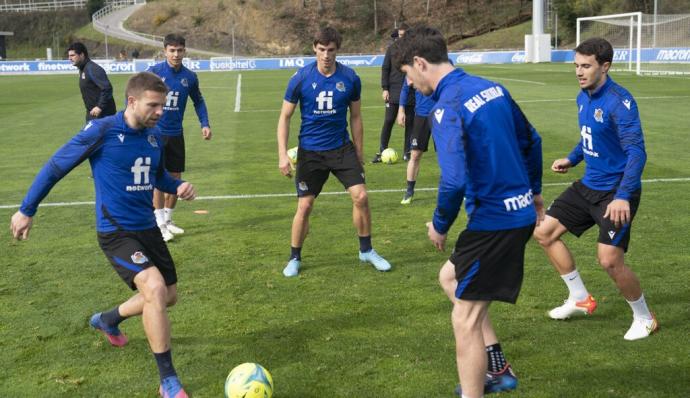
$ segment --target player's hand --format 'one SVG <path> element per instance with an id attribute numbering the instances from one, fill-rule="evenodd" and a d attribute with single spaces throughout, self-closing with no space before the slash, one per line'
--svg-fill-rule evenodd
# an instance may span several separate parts
<path id="1" fill-rule="evenodd" d="M 195 199 L 196 195 L 196 194 L 195 190 L 192 184 L 188 182 L 184 182 L 178 187 L 177 191 L 177 195 L 180 199 L 187 200 L 191 200 Z"/>
<path id="2" fill-rule="evenodd" d="M 436 231 L 434 227 L 432 222 L 427 222 L 426 225 L 428 229 L 428 236 L 432 243 L 434 247 L 435 247 L 440 251 L 444 251 L 445 241 L 446 243 L 447 234 L 441 234 Z"/>
<path id="3" fill-rule="evenodd" d="M 567 172 L 570 167 L 572 167 L 572 164 L 569 159 L 565 158 L 561 159 L 558 159 L 554 161 L 550 169 L 554 172 L 563 174 Z"/>
<path id="4" fill-rule="evenodd" d="M 287 153 L 285 153 L 280 155 L 279 160 L 279 169 L 282 175 L 283 175 L 288 178 L 292 178 L 292 172 L 294 169 L 291 162 L 290 161 L 288 156 Z"/>
<path id="5" fill-rule="evenodd" d="M 396 119 L 396 123 L 401 126 L 404 127 L 405 125 L 406 117 L 405 112 L 398 111 L 398 113 Z"/>
<path id="6" fill-rule="evenodd" d="M 24 240 L 28 239 L 30 230 L 32 225 L 33 218 L 25 215 L 18 210 L 11 218 L 11 222 L 10 227 L 12 234 L 13 238 L 20 240 Z"/>
<path id="7" fill-rule="evenodd" d="M 212 137 L 212 133 L 210 127 L 202 127 L 201 131 L 203 139 L 206 140 L 210 140 Z"/>
<path id="8" fill-rule="evenodd" d="M 384 101 L 385 102 L 389 102 L 390 95 L 388 90 L 383 90 L 382 94 L 382 98 Z"/>
<path id="9" fill-rule="evenodd" d="M 614 224 L 618 228 L 629 223 L 631 218 L 630 207 L 628 200 L 618 199 L 614 199 L 607 207 L 603 218 L 609 218 Z"/>
<path id="10" fill-rule="evenodd" d="M 100 107 L 96 106 L 90 110 L 89 114 L 94 117 L 98 117 L 102 112 L 102 110 Z"/>
<path id="11" fill-rule="evenodd" d="M 536 212 L 536 226 L 539 226 L 542 220 L 543 221 L 545 217 L 544 201 L 543 198 L 541 194 L 539 194 L 534 196 L 534 204 Z"/>

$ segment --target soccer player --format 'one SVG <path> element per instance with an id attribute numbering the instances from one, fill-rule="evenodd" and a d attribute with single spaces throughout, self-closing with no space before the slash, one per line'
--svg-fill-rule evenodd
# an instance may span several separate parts
<path id="1" fill-rule="evenodd" d="M 125 318 L 141 315 L 145 333 L 158 366 L 160 378 L 160 394 L 166 398 L 183 398 L 187 396 L 177 376 L 171 359 L 170 324 L 167 314 L 167 307 L 175 304 L 177 276 L 174 263 L 157 227 L 151 209 L 152 193 L 154 188 L 179 195 L 181 199 L 193 200 L 196 192 L 191 184 L 171 177 L 162 166 L 162 141 L 156 124 L 163 113 L 167 90 L 166 86 L 156 75 L 144 72 L 134 75 L 128 82 L 126 90 L 127 102 L 126 110 L 109 117 L 88 122 L 80 132 L 55 153 L 37 175 L 20 208 L 11 218 L 11 231 L 15 239 L 27 239 L 38 205 L 56 183 L 87 158 L 91 164 L 96 194 L 96 214 L 99 245 L 117 273 L 130 288 L 139 291 L 124 303 L 108 311 L 94 314 L 90 320 L 90 326 L 104 334 L 113 346 L 124 346 L 128 340 L 118 327 Z"/>
<path id="2" fill-rule="evenodd" d="M 183 132 L 183 120 L 188 97 L 192 99 L 197 116 L 201 126 L 201 133 L 204 140 L 210 140 L 212 136 L 206 105 L 199 88 L 199 82 L 196 74 L 184 66 L 182 62 L 186 51 L 186 42 L 184 37 L 176 34 L 167 34 L 164 39 L 164 52 L 166 60 L 149 68 L 150 71 L 161 77 L 169 89 L 163 115 L 158 124 L 164 141 L 164 167 L 174 177 L 179 179 L 185 169 L 185 144 Z M 154 193 L 154 212 L 157 224 L 166 242 L 173 239 L 175 235 L 183 234 L 184 230 L 175 224 L 172 219 L 177 200 L 176 194 L 164 194 L 156 189 Z"/>
<path id="3" fill-rule="evenodd" d="M 566 319 L 577 314 L 590 314 L 597 308 L 597 303 L 587 290 L 577 269 L 572 255 L 560 237 L 567 232 L 579 236 L 595 224 L 599 227 L 597 250 L 598 261 L 612 279 L 633 310 L 633 323 L 624 336 L 627 341 L 645 338 L 658 329 L 657 321 L 648 308 L 637 276 L 625 263 L 624 255 L 629 245 L 631 225 L 639 204 L 641 195 L 641 177 L 646 160 L 644 141 L 637 105 L 631 94 L 607 75 L 614 55 L 611 44 L 600 38 L 591 38 L 581 43 L 575 50 L 575 70 L 581 91 L 577 97 L 578 115 L 581 140 L 566 158 L 556 159 L 550 169 L 557 173 L 564 173 L 584 160 L 586 165 L 583 179 L 576 181 L 559 196 L 548 209 L 544 222 L 533 233 L 568 288 L 570 294 L 564 304 L 551 310 L 548 315 L 554 319 Z"/>
<path id="4" fill-rule="evenodd" d="M 384 57 L 381 72 L 382 97 L 385 104 L 385 115 L 380 137 L 380 148 L 373 158 L 372 163 L 381 163 L 381 152 L 388 147 L 393 127 L 396 120 L 396 114 L 399 114 L 399 104 L 401 100 L 401 92 L 404 81 L 404 75 L 397 69 L 392 67 L 390 49 L 392 48 L 389 46 Z M 410 130 L 411 126 L 405 126 L 404 149 L 404 159 L 408 161 L 410 148 L 409 139 Z M 392 35 L 394 40 L 398 39 L 404 36 L 405 32 L 409 27 L 403 22 Z M 413 107 L 402 108 L 402 111 L 410 113 Z"/>
<path id="5" fill-rule="evenodd" d="M 460 233 L 453 252 L 439 272 L 439 282 L 453 305 L 451 317 L 455 337 L 457 368 L 462 388 L 455 389 L 465 398 L 478 398 L 484 394 L 515 389 L 517 380 L 505 358 L 489 318 L 488 309 L 492 301 L 516 302 L 521 287 L 525 247 L 543 211 L 541 195 L 541 139 L 503 86 L 457 69 L 449 62 L 445 39 L 438 30 L 427 27 L 410 29 L 394 50 L 395 62 L 423 95 L 430 95 L 436 103 L 432 110 L 431 130 L 436 144 L 441 175 L 437 203 L 432 222 L 427 223 L 429 238 L 437 249 L 444 250 L 448 231 L 456 218 L 464 197 L 468 220 L 467 228 Z"/>
<path id="6" fill-rule="evenodd" d="M 104 69 L 89 58 L 86 46 L 80 42 L 74 42 L 68 48 L 68 58 L 73 65 L 79 69 L 79 85 L 83 101 L 86 108 L 85 120 L 87 121 L 116 114 L 116 107 L 113 95 L 113 89 Z"/>
<path id="7" fill-rule="evenodd" d="M 429 96 L 425 96 L 421 92 L 410 87 L 409 81 L 405 83 L 401 92 L 400 99 L 400 107 L 397 118 L 397 122 L 402 126 L 407 122 L 406 115 L 404 111 L 409 91 L 414 91 L 415 100 L 413 128 L 410 137 L 410 156 L 406 171 L 407 189 L 400 203 L 404 205 L 410 204 L 414 195 L 414 189 L 419 172 L 422 154 L 428 150 L 429 139 L 431 134 L 429 114 L 434 105 L 433 99 Z"/>
<path id="8" fill-rule="evenodd" d="M 313 49 L 316 55 L 316 61 L 298 70 L 289 81 L 277 127 L 279 170 L 285 176 L 291 177 L 291 168 L 287 150 L 290 120 L 299 101 L 301 113 L 301 124 L 295 180 L 298 199 L 298 204 L 291 231 L 291 255 L 283 273 L 287 278 L 298 275 L 301 264 L 301 250 L 309 228 L 309 217 L 315 201 L 330 173 L 334 174 L 350 194 L 353 205 L 353 221 L 359 237 L 360 245 L 359 259 L 363 262 L 370 262 L 378 271 L 388 271 L 392 266 L 371 247 L 371 219 L 363 167 L 363 129 L 360 100 L 361 82 L 357 74 L 351 69 L 336 61 L 336 54 L 341 44 L 341 36 L 333 27 L 324 27 L 315 35 L 313 42 Z M 347 114 L 350 110 L 351 141 L 348 132 Z"/>

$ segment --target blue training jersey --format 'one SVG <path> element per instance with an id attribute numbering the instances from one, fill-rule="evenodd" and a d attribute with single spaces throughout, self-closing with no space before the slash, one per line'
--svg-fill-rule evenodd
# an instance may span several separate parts
<path id="1" fill-rule="evenodd" d="M 164 109 L 164 113 L 158 123 L 161 134 L 166 135 L 177 136 L 183 134 L 183 121 L 188 97 L 191 97 L 194 104 L 195 111 L 200 122 L 201 127 L 210 127 L 209 122 L 208 114 L 205 102 L 199 88 L 199 83 L 197 75 L 183 65 L 177 71 L 165 61 L 148 68 L 148 71 L 158 75 L 164 81 L 168 88 L 168 92 Z"/>
<path id="2" fill-rule="evenodd" d="M 467 230 L 492 231 L 519 228 L 535 223 L 536 213 L 533 202 L 534 195 L 541 193 L 542 162 L 541 138 L 503 86 L 485 79 L 467 74 L 461 69 L 457 69 L 442 78 L 431 97 L 437 103 L 432 110 L 431 123 L 433 137 L 436 144 L 438 161 L 441 171 L 436 210 L 433 219 L 434 228 L 440 233 L 447 233 L 458 214 L 464 195 L 468 221 Z"/>
<path id="3" fill-rule="evenodd" d="M 642 129 L 636 102 L 630 93 L 607 76 L 606 82 L 590 95 L 587 90 L 582 90 L 577 98 L 578 116 L 582 143 L 578 143 L 568 157 L 574 167 L 584 159 L 586 166 L 582 183 L 591 189 L 608 191 L 616 190 L 615 198 L 629 200 L 633 192 L 641 189 L 641 177 L 646 161 L 646 154 Z"/>
<path id="4" fill-rule="evenodd" d="M 289 102 L 295 104 L 299 101 L 301 114 L 301 125 L 299 139 L 299 146 L 306 150 L 317 151 L 324 151 L 339 148 L 351 140 L 348 133 L 347 112 L 350 104 L 360 100 L 361 88 L 361 82 L 359 76 L 350 68 L 336 62 L 336 70 L 329 78 L 318 72 L 317 63 L 313 62 L 301 68 L 293 75 L 288 84 L 284 99 Z"/>
<path id="5" fill-rule="evenodd" d="M 87 158 L 90 163 L 94 181 L 96 197 L 96 211 L 97 231 L 102 232 L 111 232 L 117 230 L 133 231 L 149 229 L 156 226 L 152 203 L 154 187 L 162 191 L 175 194 L 182 181 L 173 179 L 164 169 L 161 162 L 161 152 L 162 144 L 158 127 L 138 130 L 132 129 L 126 125 L 123 111 L 111 116 L 91 121 L 84 126 L 82 130 L 54 154 L 36 176 L 20 208 L 21 212 L 28 216 L 34 216 L 40 203 L 56 183 Z"/>
<path id="6" fill-rule="evenodd" d="M 431 113 L 431 109 L 434 107 L 435 103 L 431 96 L 426 96 L 422 94 L 419 90 L 415 90 L 415 107 L 414 111 L 416 116 L 425 117 Z M 411 88 L 409 84 L 404 84 L 400 96 L 400 106 L 405 107 L 407 104 L 407 98 L 409 91 Z"/>

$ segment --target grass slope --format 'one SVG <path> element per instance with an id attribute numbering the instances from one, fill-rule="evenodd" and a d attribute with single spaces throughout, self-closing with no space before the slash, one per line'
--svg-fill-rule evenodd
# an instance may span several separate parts
<path id="1" fill-rule="evenodd" d="M 429 245 L 424 227 L 435 206 L 435 191 L 419 191 L 410 207 L 398 204 L 404 187 L 404 164 L 366 166 L 374 226 L 374 245 L 395 267 L 385 275 L 357 262 L 357 238 L 351 223 L 351 204 L 347 195 L 323 195 L 316 203 L 304 252 L 303 271 L 299 278 L 287 279 L 280 274 L 289 253 L 289 230 L 296 203 L 293 197 L 261 197 L 180 203 L 175 218 L 188 231 L 169 245 L 179 270 L 180 303 L 171 310 L 175 364 L 188 390 L 196 397 L 219 397 L 228 371 L 241 362 L 260 362 L 273 374 L 277 397 L 451 397 L 456 378 L 449 304 L 436 283 L 437 271 L 449 253 L 438 253 Z M 601 303 L 593 317 L 563 322 L 549 321 L 545 312 L 565 298 L 565 288 L 534 241 L 528 245 L 523 292 L 517 305 L 494 304 L 491 314 L 503 346 L 521 381 L 513 397 L 685 397 L 690 389 L 690 358 L 688 240 L 688 181 L 645 183 L 642 202 L 634 227 L 628 261 L 640 277 L 647 299 L 663 327 L 658 335 L 631 344 L 621 338 L 631 322 L 630 309 L 596 261 L 594 230 L 577 239 L 566 237 L 589 289 Z M 155 397 L 158 375 L 138 318 L 122 324 L 132 341 L 125 349 L 114 349 L 86 325 L 90 314 L 116 305 L 131 294 L 106 262 L 95 241 L 93 206 L 40 207 L 29 242 L 14 242 L 6 231 L 0 242 L 0 309 L 0 397 Z M 242 73 L 242 112 L 233 113 L 237 73 L 201 73 L 200 78 L 214 133 L 212 142 L 203 142 L 192 108 L 187 111 L 188 170 L 184 177 L 196 184 L 200 195 L 293 194 L 294 184 L 277 173 L 275 127 L 289 71 Z M 0 206 L 19 203 L 37 171 L 49 156 L 81 127 L 84 112 L 75 76 L 1 76 L 0 90 L 13 96 L 0 96 L 0 181 Z M 563 176 L 547 172 L 551 161 L 568 153 L 579 139 L 574 98 L 578 91 L 569 65 L 468 66 L 468 71 L 487 76 L 506 85 L 544 138 L 545 199 L 553 200 L 582 170 Z M 687 178 L 687 80 L 617 74 L 613 76 L 638 98 L 649 157 L 644 178 Z M 379 70 L 361 68 L 366 159 L 375 153 L 383 114 L 378 86 Z M 80 166 L 54 188 L 45 202 L 94 200 L 88 166 Z M 433 151 L 424 156 L 418 187 L 435 188 L 439 176 Z M 111 76 L 119 105 L 127 76 Z M 331 177 L 324 192 L 342 192 L 342 187 Z M 401 150 L 402 132 L 397 126 L 391 144 Z M 291 143 L 295 144 L 300 119 L 293 117 Z M 8 220 L 16 208 L 0 208 L 0 219 Z M 452 241 L 466 221 L 462 216 L 451 231 Z M 198 208 L 210 211 L 206 217 L 192 213 Z M 401 189 L 397 192 L 374 192 L 386 189 Z"/>

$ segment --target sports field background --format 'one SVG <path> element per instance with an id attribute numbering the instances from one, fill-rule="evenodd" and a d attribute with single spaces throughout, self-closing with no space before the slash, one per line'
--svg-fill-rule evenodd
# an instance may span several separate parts
<path id="1" fill-rule="evenodd" d="M 457 381 L 449 303 L 437 285 L 437 271 L 449 254 L 435 251 L 427 239 L 424 225 L 433 212 L 439 175 L 433 150 L 424 156 L 414 202 L 406 207 L 399 204 L 405 184 L 405 165 L 366 165 L 375 248 L 394 265 L 390 273 L 379 273 L 357 261 L 358 242 L 351 220 L 351 201 L 342 188 L 332 176 L 317 201 L 303 255 L 301 276 L 289 280 L 281 274 L 289 253 L 289 230 L 296 205 L 293 182 L 278 173 L 275 129 L 285 87 L 292 71 L 242 72 L 241 112 L 234 113 L 238 73 L 201 73 L 200 80 L 215 137 L 204 143 L 191 103 L 184 118 L 189 168 L 183 177 L 196 185 L 199 196 L 223 198 L 180 202 L 174 218 L 188 232 L 169 244 L 179 272 L 179 303 L 169 312 L 173 325 L 173 356 L 183 384 L 194 397 L 220 397 L 228 370 L 243 362 L 260 362 L 273 374 L 276 397 L 450 397 Z M 490 312 L 503 347 L 520 381 L 514 397 L 686 397 L 690 395 L 690 204 L 690 121 L 690 79 L 678 77 L 643 77 L 614 72 L 613 78 L 631 91 L 639 103 L 648 154 L 640 209 L 633 225 L 628 262 L 640 277 L 646 298 L 661 324 L 661 332 L 643 341 L 629 342 L 622 338 L 632 319 L 629 307 L 596 261 L 594 229 L 579 239 L 566 236 L 588 288 L 600 304 L 591 318 L 559 322 L 548 319 L 545 313 L 566 298 L 567 289 L 535 242 L 528 244 L 524 289 L 516 306 L 495 303 Z M 0 76 L 0 219 L 5 223 L 0 264 L 0 397 L 155 397 L 158 375 L 138 318 L 121 325 L 131 342 L 123 349 L 114 348 L 87 326 L 90 314 L 115 306 L 131 294 L 113 271 L 97 246 L 93 204 L 39 208 L 29 242 L 13 242 L 6 226 L 37 171 L 50 155 L 82 127 L 84 110 L 75 75 L 61 76 Z M 574 98 L 578 90 L 571 65 L 468 66 L 467 70 L 505 84 L 544 140 L 544 196 L 547 204 L 583 171 L 582 165 L 563 177 L 547 171 L 553 159 L 565 156 L 580 139 Z M 384 110 L 380 96 L 380 69 L 361 69 L 366 161 L 376 152 Z M 44 202 L 78 202 L 94 200 L 89 168 L 83 164 L 57 185 Z M 122 105 L 126 75 L 111 75 L 118 107 Z M 448 237 L 451 245 L 466 222 L 460 216 Z M 402 130 L 396 126 L 391 142 L 399 152 L 402 148 Z M 294 114 L 290 142 L 296 146 L 300 117 Z M 210 211 L 208 215 L 193 214 L 198 208 Z"/>

